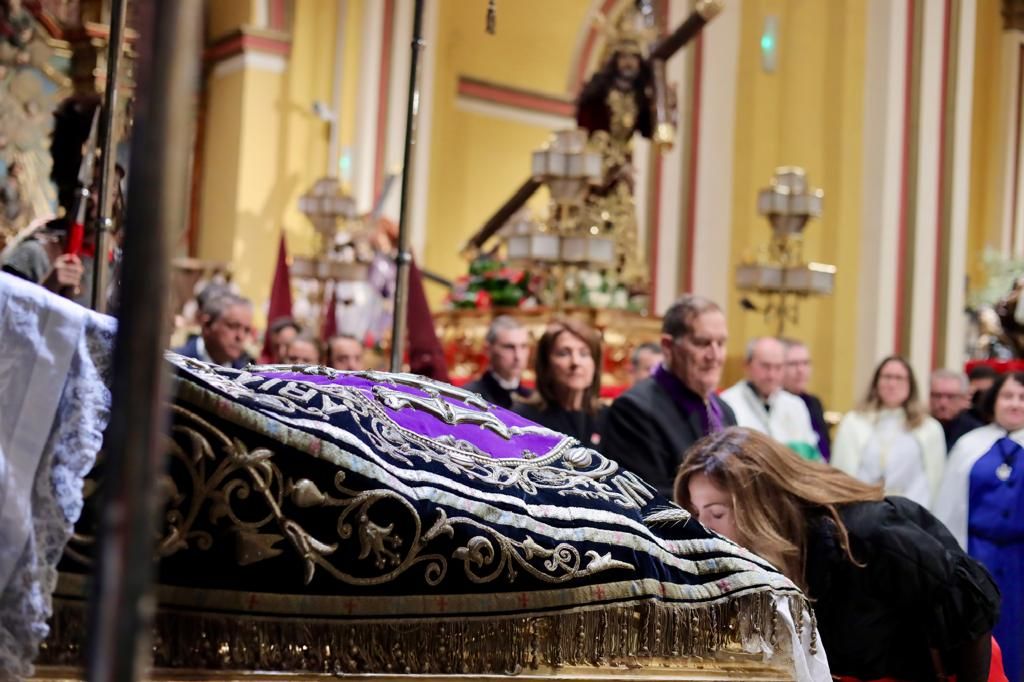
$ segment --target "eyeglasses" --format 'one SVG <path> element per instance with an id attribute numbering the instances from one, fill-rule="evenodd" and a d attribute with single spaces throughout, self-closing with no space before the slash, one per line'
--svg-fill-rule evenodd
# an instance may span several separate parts
<path id="1" fill-rule="evenodd" d="M 963 394 L 957 393 L 953 393 L 931 392 L 930 395 L 931 399 L 936 400 L 956 400 L 964 397 Z"/>

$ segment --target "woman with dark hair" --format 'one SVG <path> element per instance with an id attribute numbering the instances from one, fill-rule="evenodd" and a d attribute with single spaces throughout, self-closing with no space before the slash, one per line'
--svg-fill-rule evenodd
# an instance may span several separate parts
<path id="1" fill-rule="evenodd" d="M 945 439 L 941 425 L 927 414 L 919 396 L 918 384 L 909 363 L 900 356 L 889 356 L 876 367 L 866 398 L 857 409 L 846 414 L 840 423 L 832 450 L 832 465 L 865 483 L 882 485 L 886 494 L 904 496 L 926 507 L 930 506 L 941 479 L 946 456 Z"/>
<path id="2" fill-rule="evenodd" d="M 1024 682 L 1024 587 L 1021 583 L 1024 570 L 1024 447 L 1024 372 L 1001 375 L 983 398 L 982 407 L 991 423 L 967 433 L 959 439 L 952 450 L 934 507 L 936 515 L 971 556 L 982 562 L 992 574 L 1002 593 L 1002 614 L 994 635 L 1002 643 L 1009 678 L 1015 682 Z"/>
<path id="3" fill-rule="evenodd" d="M 574 320 L 564 319 L 551 323 L 538 343 L 534 355 L 534 366 L 536 378 L 536 390 L 532 396 L 513 405 L 513 410 L 522 416 L 548 428 L 576 438 L 585 446 L 597 447 L 606 409 L 599 403 L 601 354 L 601 339 L 597 332 L 584 324 Z"/>
<path id="4" fill-rule="evenodd" d="M 765 435 L 734 426 L 701 439 L 687 452 L 675 483 L 675 500 L 706 526 L 770 561 L 806 592 L 813 603 L 821 638 L 833 676 L 865 680 L 942 680 L 946 674 L 956 674 L 958 682 L 981 681 L 989 679 L 991 630 L 998 617 L 999 593 L 987 571 L 960 549 L 951 534 L 921 506 L 900 497 L 885 498 L 882 487 L 861 482 L 823 463 L 805 461 Z"/>

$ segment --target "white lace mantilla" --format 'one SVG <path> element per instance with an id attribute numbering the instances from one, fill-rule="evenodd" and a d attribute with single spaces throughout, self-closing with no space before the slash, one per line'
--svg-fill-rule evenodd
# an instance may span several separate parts
<path id="1" fill-rule="evenodd" d="M 31 662 L 48 631 L 47 621 L 51 613 L 51 597 L 57 578 L 56 566 L 82 508 L 82 481 L 93 465 L 109 417 L 110 397 L 110 367 L 116 323 L 113 318 L 99 315 L 22 280 L 0 273 L 0 590 L 0 678 L 17 680 L 32 674 Z"/>

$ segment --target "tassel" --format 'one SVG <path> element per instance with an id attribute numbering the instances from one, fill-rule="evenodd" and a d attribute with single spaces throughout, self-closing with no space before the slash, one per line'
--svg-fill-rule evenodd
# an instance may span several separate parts
<path id="1" fill-rule="evenodd" d="M 354 621 L 343 619 L 307 619 L 298 617 L 180 610 L 164 607 L 156 614 L 152 653 L 156 666 L 173 669 L 298 671 L 325 674 L 510 674 L 562 666 L 642 667 L 649 666 L 687 667 L 699 659 L 723 665 L 737 654 L 750 663 L 756 661 L 747 645 L 768 641 L 778 651 L 776 598 L 786 596 L 764 591 L 710 604 L 675 604 L 649 600 L 542 615 L 504 615 L 486 618 Z M 40 649 L 39 662 L 45 665 L 82 665 L 86 624 L 84 601 L 57 597 L 49 637 Z M 791 607 L 799 628 L 814 627 L 814 617 L 803 597 L 795 595 Z M 766 662 L 784 668 L 788 660 Z"/>

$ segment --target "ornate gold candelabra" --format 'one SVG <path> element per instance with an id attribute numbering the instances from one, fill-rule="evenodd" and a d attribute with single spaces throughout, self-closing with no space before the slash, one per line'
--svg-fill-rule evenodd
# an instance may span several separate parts
<path id="1" fill-rule="evenodd" d="M 587 146 L 587 131 L 580 129 L 555 131 L 550 142 L 533 153 L 531 167 L 533 178 L 548 188 L 550 197 L 549 216 L 540 223 L 520 220 L 512 224 L 504 239 L 508 260 L 534 267 L 539 265 L 546 270 L 553 288 L 549 304 L 559 311 L 567 306 L 572 293 L 570 283 L 579 269 L 591 267 L 608 268 L 614 264 L 615 244 L 613 239 L 601 235 L 598 226 L 589 224 L 580 212 L 589 187 L 600 182 L 602 177 L 602 155 Z"/>
<path id="2" fill-rule="evenodd" d="M 342 187 L 337 178 L 327 175 L 318 179 L 310 189 L 298 199 L 299 208 L 311 222 L 317 234 L 317 252 L 311 256 L 295 256 L 292 260 L 290 272 L 293 279 L 307 282 L 312 286 L 299 286 L 299 295 L 308 299 L 307 325 L 316 320 L 316 328 L 321 328 L 327 314 L 326 305 L 332 287 L 341 281 L 365 281 L 373 252 L 368 233 L 359 219 L 354 199 Z"/>
<path id="3" fill-rule="evenodd" d="M 781 336 L 787 323 L 795 324 L 799 318 L 799 303 L 810 295 L 828 295 L 833 292 L 836 269 L 834 265 L 805 261 L 802 254 L 804 229 L 810 219 L 821 215 L 824 192 L 820 189 L 808 187 L 804 168 L 785 166 L 777 168 L 770 187 L 760 191 L 758 198 L 758 212 L 767 218 L 771 226 L 772 236 L 765 252 L 758 258 L 752 259 L 738 266 L 736 272 L 736 282 L 738 290 L 760 295 L 764 302 L 758 307 L 744 299 L 749 308 L 761 310 L 767 321 L 777 324 L 777 334 Z"/>

